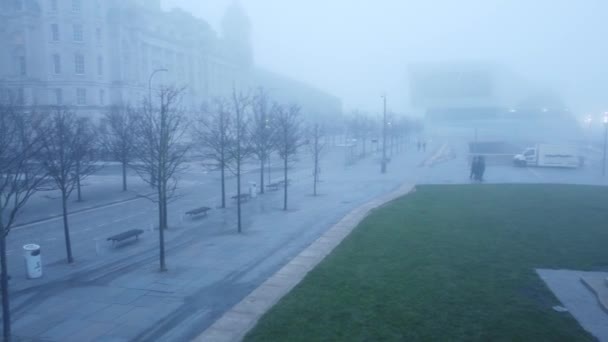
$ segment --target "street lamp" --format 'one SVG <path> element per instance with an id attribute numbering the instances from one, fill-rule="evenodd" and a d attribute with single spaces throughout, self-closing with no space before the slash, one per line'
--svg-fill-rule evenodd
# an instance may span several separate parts
<path id="1" fill-rule="evenodd" d="M 149 104 L 151 108 L 152 106 L 152 81 L 154 76 L 159 72 L 168 72 L 168 69 L 164 68 L 158 68 L 160 69 L 155 69 L 151 74 L 149 78 L 149 83 L 148 81 L 149 89 Z"/>
<path id="2" fill-rule="evenodd" d="M 149 94 L 148 105 L 149 103 L 149 111 L 152 112 L 152 81 L 154 76 L 159 72 L 168 72 L 168 69 L 164 68 L 158 68 L 160 69 L 155 69 L 151 74 L 149 78 L 148 86 Z M 156 183 L 156 175 L 153 174 L 151 178 L 151 186 L 154 187 Z"/>
<path id="3" fill-rule="evenodd" d="M 382 174 L 386 173 L 387 169 L 386 147 L 387 119 L 386 115 L 387 103 L 387 99 L 386 95 L 382 95 L 383 103 L 383 151 L 382 155 L 381 172 Z"/>
<path id="4" fill-rule="evenodd" d="M 602 176 L 605 176 L 606 170 L 606 157 L 608 137 L 608 112 L 606 112 L 605 111 L 603 120 L 604 126 L 604 141 L 603 152 L 602 171 Z"/>

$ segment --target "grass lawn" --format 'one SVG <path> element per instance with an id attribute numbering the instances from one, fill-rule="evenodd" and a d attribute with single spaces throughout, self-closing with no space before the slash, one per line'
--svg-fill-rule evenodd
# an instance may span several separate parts
<path id="1" fill-rule="evenodd" d="M 579 186 L 543 185 L 464 185 L 460 186 L 421 186 L 416 193 L 400 199 L 373 213 L 327 258 L 297 287 L 261 319 L 257 327 L 247 335 L 246 341 L 405 341 L 414 340 L 435 341 L 470 340 L 485 341 L 564 341 L 593 340 L 568 313 L 557 313 L 550 308 L 559 303 L 535 273 L 534 268 L 558 268 L 584 270 L 608 270 L 608 188 Z"/>

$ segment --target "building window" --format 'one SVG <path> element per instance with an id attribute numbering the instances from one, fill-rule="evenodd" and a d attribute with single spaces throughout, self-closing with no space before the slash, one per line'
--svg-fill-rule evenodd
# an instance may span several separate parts
<path id="1" fill-rule="evenodd" d="M 27 74 L 27 70 L 26 57 L 24 56 L 19 56 L 18 59 L 19 74 L 22 76 L 24 76 Z"/>
<path id="2" fill-rule="evenodd" d="M 82 88 L 77 88 L 76 97 L 76 101 L 77 105 L 86 105 L 87 101 L 86 96 L 86 89 Z"/>
<path id="3" fill-rule="evenodd" d="M 54 41 L 56 42 L 60 40 L 59 25 L 57 24 L 51 24 L 51 29 L 52 41 Z"/>
<path id="4" fill-rule="evenodd" d="M 103 58 L 102 56 L 98 56 L 97 61 L 97 72 L 98 76 L 103 76 Z"/>
<path id="5" fill-rule="evenodd" d="M 57 88 L 52 92 L 54 92 L 55 102 L 56 105 L 62 105 L 63 103 L 63 96 L 62 89 L 58 88 Z"/>
<path id="6" fill-rule="evenodd" d="M 104 106 L 105 104 L 105 91 L 104 89 L 100 89 L 99 94 L 99 102 L 101 106 Z"/>
<path id="7" fill-rule="evenodd" d="M 75 56 L 75 73 L 78 75 L 83 75 L 85 72 L 85 62 L 84 57 L 82 54 L 76 53 Z"/>
<path id="8" fill-rule="evenodd" d="M 56 0 L 50 0 L 51 8 L 52 11 L 57 11 L 58 9 L 58 1 Z"/>
<path id="9" fill-rule="evenodd" d="M 98 76 L 103 76 L 104 72 L 104 64 L 103 57 L 101 56 L 99 56 L 97 60 L 97 66 Z"/>
<path id="10" fill-rule="evenodd" d="M 54 74 L 61 74 L 61 56 L 58 54 L 54 54 L 52 58 L 53 62 L 53 68 Z"/>
<path id="11" fill-rule="evenodd" d="M 25 93 L 24 88 L 18 88 L 17 93 L 17 98 L 16 100 L 18 105 L 24 105 L 25 103 Z"/>
<path id="12" fill-rule="evenodd" d="M 75 12 L 80 12 L 82 7 L 81 0 L 72 0 L 72 10 Z"/>
<path id="13" fill-rule="evenodd" d="M 83 26 L 82 24 L 74 24 L 73 27 L 73 33 L 74 41 L 78 42 L 82 42 L 84 41 Z"/>

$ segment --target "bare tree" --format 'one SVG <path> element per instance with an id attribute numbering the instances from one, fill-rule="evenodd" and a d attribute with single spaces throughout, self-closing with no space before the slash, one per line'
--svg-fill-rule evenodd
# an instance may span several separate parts
<path id="1" fill-rule="evenodd" d="M 153 101 L 144 101 L 144 105 L 136 122 L 134 152 L 136 161 L 132 166 L 142 179 L 155 187 L 157 196 L 149 198 L 158 204 L 159 224 L 160 263 L 160 271 L 166 271 L 164 233 L 168 226 L 168 212 L 167 207 L 168 203 L 175 195 L 180 173 L 184 171 L 185 156 L 189 148 L 185 140 L 188 127 L 183 111 L 179 108 L 183 89 L 171 87 L 161 87 L 157 96 L 161 105 L 158 109 L 148 104 Z"/>
<path id="2" fill-rule="evenodd" d="M 233 121 L 228 139 L 227 150 L 229 157 L 230 163 L 228 167 L 235 176 L 237 181 L 237 229 L 238 233 L 242 233 L 241 202 L 241 183 L 242 163 L 252 152 L 250 137 L 248 133 L 249 119 L 249 115 L 251 107 L 251 98 L 249 94 L 243 93 L 233 88 L 230 102 L 229 111 Z"/>
<path id="3" fill-rule="evenodd" d="M 77 201 L 81 202 L 82 200 L 81 181 L 99 169 L 95 164 L 97 151 L 95 151 L 97 138 L 97 133 L 94 126 L 88 118 L 78 118 L 79 133 L 74 146 L 75 172 L 77 196 Z"/>
<path id="4" fill-rule="evenodd" d="M 320 124 L 314 124 L 312 128 L 309 131 L 308 145 L 311 154 L 313 158 L 314 169 L 313 170 L 313 195 L 317 197 L 317 184 L 318 186 L 320 172 L 321 172 L 319 164 L 320 158 L 324 150 L 325 146 L 325 133 L 323 128 L 318 125 Z"/>
<path id="5" fill-rule="evenodd" d="M 203 106 L 202 110 L 193 127 L 193 132 L 194 140 L 203 152 L 203 158 L 214 160 L 221 173 L 221 207 L 225 209 L 226 205 L 225 172 L 230 162 L 228 151 L 229 137 L 232 125 L 231 117 L 226 100 L 221 98 L 217 98 L 213 100 L 212 104 Z"/>
<path id="6" fill-rule="evenodd" d="M 274 142 L 273 138 L 274 134 L 271 111 L 268 96 L 263 88 L 259 88 L 257 92 L 253 98 L 252 109 L 253 114 L 252 118 L 251 137 L 251 142 L 253 154 L 256 156 L 260 163 L 260 193 L 264 193 L 265 189 L 264 178 L 264 164 L 269 161 L 270 154 L 272 153 L 274 146 Z"/>
<path id="7" fill-rule="evenodd" d="M 11 325 L 7 259 L 6 239 L 19 213 L 29 199 L 43 184 L 46 174 L 39 164 L 34 161 L 41 147 L 40 138 L 37 131 L 41 127 L 42 116 L 29 112 L 25 112 L 22 108 L 8 104 L 0 106 L 0 270 L 0 284 L 2 295 L 3 341 L 10 341 L 11 335 Z"/>
<path id="8" fill-rule="evenodd" d="M 102 143 L 106 150 L 110 152 L 114 159 L 121 163 L 122 173 L 122 187 L 123 191 L 127 191 L 127 170 L 133 157 L 133 152 L 135 135 L 134 133 L 136 126 L 136 112 L 129 106 L 113 106 L 106 112 L 104 117 L 101 122 L 100 129 Z"/>
<path id="9" fill-rule="evenodd" d="M 300 111 L 300 107 L 296 105 L 286 106 L 274 104 L 274 118 L 276 134 L 275 144 L 277 152 L 283 161 L 284 185 L 284 203 L 283 210 L 288 210 L 288 185 L 289 187 L 288 172 L 289 164 L 297 153 L 299 148 L 303 143 L 303 133 L 301 128 Z"/>
<path id="10" fill-rule="evenodd" d="M 77 117 L 74 113 L 63 107 L 56 107 L 52 111 L 47 127 L 41 129 L 39 133 L 43 143 L 39 156 L 40 161 L 57 189 L 61 192 L 65 241 L 68 263 L 73 263 L 70 238 L 68 216 L 68 200 L 74 189 L 78 186 L 81 179 L 92 172 L 93 166 L 88 147 L 87 141 L 93 139 L 90 135 L 89 125 L 86 119 Z"/>

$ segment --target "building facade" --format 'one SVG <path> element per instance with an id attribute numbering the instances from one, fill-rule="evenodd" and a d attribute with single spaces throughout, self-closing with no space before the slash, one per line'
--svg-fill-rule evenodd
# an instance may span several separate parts
<path id="1" fill-rule="evenodd" d="M 78 112 L 93 115 L 101 113 L 107 106 L 115 104 L 138 104 L 160 85 L 173 85 L 184 88 L 183 106 L 194 110 L 210 98 L 229 94 L 233 87 L 242 88 L 266 86 L 266 78 L 258 76 L 254 65 L 249 19 L 236 3 L 229 7 L 222 22 L 221 37 L 205 22 L 182 10 L 162 11 L 159 0 L 0 0 L 0 101 L 39 106 L 67 105 L 76 108 Z M 274 80 L 272 85 L 293 94 L 313 88 L 286 81 L 278 85 Z M 303 95 L 299 93 L 291 101 L 299 100 Z M 152 80 L 151 75 L 158 69 L 167 70 L 155 73 Z"/>

